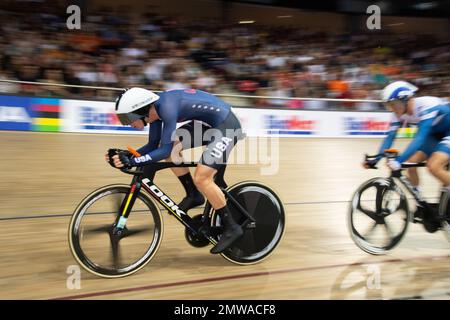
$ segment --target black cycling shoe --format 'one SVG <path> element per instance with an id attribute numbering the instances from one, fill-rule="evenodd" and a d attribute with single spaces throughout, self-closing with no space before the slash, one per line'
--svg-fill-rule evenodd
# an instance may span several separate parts
<path id="1" fill-rule="evenodd" d="M 228 210 L 226 206 L 217 210 L 217 212 L 221 220 L 222 225 L 224 229 L 223 233 L 222 233 L 219 241 L 210 251 L 210 253 L 215 254 L 220 253 L 224 251 L 229 247 L 244 234 L 242 227 L 238 224 L 237 224 Z"/>
<path id="2" fill-rule="evenodd" d="M 437 221 L 430 221 L 424 220 L 423 223 L 425 230 L 430 233 L 433 233 L 437 231 L 441 228 L 441 223 Z"/>
<path id="3" fill-rule="evenodd" d="M 424 227 L 427 232 L 432 233 L 433 233 L 439 230 L 441 226 L 441 224 L 438 218 L 437 219 L 438 211 L 438 204 L 429 204 L 429 210 L 423 210 L 423 214 L 422 221 Z"/>
<path id="4" fill-rule="evenodd" d="M 210 253 L 214 254 L 218 254 L 223 252 L 224 251 L 229 247 L 244 234 L 244 232 L 241 226 L 237 224 L 234 224 L 233 226 L 226 228 L 224 232 L 222 233 L 219 241 L 210 251 Z"/>
<path id="5" fill-rule="evenodd" d="M 187 196 L 184 198 L 182 200 L 178 206 L 181 210 L 187 213 L 187 211 L 193 208 L 201 205 L 205 202 L 205 198 L 204 197 L 200 192 L 195 193 L 197 194 Z"/>

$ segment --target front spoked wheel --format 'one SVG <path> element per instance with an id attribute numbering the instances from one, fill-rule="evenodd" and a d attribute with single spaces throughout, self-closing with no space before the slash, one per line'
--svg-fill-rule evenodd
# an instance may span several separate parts
<path id="1" fill-rule="evenodd" d="M 405 194 L 394 182 L 392 185 L 390 179 L 380 178 L 374 178 L 361 185 L 354 195 L 351 202 L 348 215 L 348 226 L 351 237 L 357 246 L 367 253 L 377 255 L 384 254 L 391 250 L 401 241 L 407 230 L 409 221 L 412 221 L 411 213 L 409 212 L 407 200 Z"/>
<path id="2" fill-rule="evenodd" d="M 125 228 L 120 230 L 116 228 L 117 217 L 122 213 L 120 209 L 125 198 L 130 190 L 130 186 L 124 185 L 110 185 L 97 190 L 90 194 L 79 204 L 73 215 L 69 229 L 69 241 L 71 252 L 79 264 L 88 271 L 98 276 L 109 278 L 122 277 L 135 273 L 146 265 L 154 256 L 162 240 L 163 228 L 162 219 L 160 211 L 151 198 L 146 194 L 141 192 L 134 203 Z"/>
<path id="3" fill-rule="evenodd" d="M 257 182 L 250 181 L 237 184 L 226 189 L 231 195 L 256 221 L 253 227 L 248 225 L 244 227 L 244 235 L 222 254 L 224 258 L 234 263 L 244 265 L 253 264 L 261 261 L 267 258 L 274 250 L 281 241 L 285 227 L 285 213 L 283 205 L 280 199 L 273 190 Z M 247 218 L 239 212 L 229 199 L 228 202 L 228 207 L 236 222 L 242 225 Z M 221 226 L 220 218 L 214 210 L 211 217 L 212 226 L 219 227 Z"/>

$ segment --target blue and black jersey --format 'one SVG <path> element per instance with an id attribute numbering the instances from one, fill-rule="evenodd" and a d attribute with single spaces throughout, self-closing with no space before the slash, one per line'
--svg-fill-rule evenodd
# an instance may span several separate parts
<path id="1" fill-rule="evenodd" d="M 170 155 L 174 141 L 173 136 L 176 129 L 177 123 L 192 120 L 196 120 L 201 121 L 212 127 L 217 127 L 226 119 L 230 112 L 231 106 L 225 102 L 213 95 L 203 91 L 191 89 L 185 90 L 174 90 L 163 92 L 159 94 L 160 98 L 154 105 L 158 114 L 160 119 L 150 124 L 149 136 L 149 140 L 148 144 L 137 150 L 143 156 L 133 159 L 134 165 L 141 166 L 152 162 L 156 162 L 166 158 Z"/>

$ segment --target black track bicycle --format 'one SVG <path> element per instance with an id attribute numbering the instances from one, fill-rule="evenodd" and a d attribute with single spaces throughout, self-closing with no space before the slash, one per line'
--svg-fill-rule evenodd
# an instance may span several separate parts
<path id="1" fill-rule="evenodd" d="M 194 162 L 177 164 L 166 162 L 160 162 L 132 170 L 124 169 L 120 170 L 133 176 L 131 184 L 115 184 L 106 186 L 94 191 L 81 201 L 74 212 L 69 229 L 69 241 L 71 252 L 78 263 L 89 272 L 101 277 L 112 278 L 128 276 L 143 268 L 155 255 L 160 245 L 164 231 L 163 219 L 158 204 L 164 208 L 185 227 L 185 237 L 188 243 L 195 247 L 204 247 L 218 242 L 223 230 L 220 218 L 210 204 L 206 202 L 203 213 L 192 217 L 181 210 L 176 203 L 153 182 L 156 171 L 174 167 L 196 167 Z M 285 212 L 282 202 L 275 192 L 261 183 L 253 181 L 244 181 L 228 187 L 224 180 L 225 165 L 217 173 L 214 179 L 225 195 L 233 218 L 244 228 L 244 235 L 220 255 L 234 264 L 247 265 L 258 263 L 268 257 L 281 241 L 285 227 Z M 125 151 L 111 148 L 108 153 L 111 162 L 111 157 Z"/>
<path id="2" fill-rule="evenodd" d="M 430 203 L 426 201 L 418 190 L 414 188 L 407 177 L 401 173 L 403 169 L 414 167 L 424 167 L 427 163 L 403 163 L 400 170 L 392 171 L 389 178 L 376 177 L 363 183 L 354 194 L 350 204 L 348 215 L 348 226 L 351 237 L 357 246 L 365 252 L 376 255 L 385 254 L 399 244 L 408 229 L 409 222 L 422 224 L 427 232 L 432 233 L 442 229 L 450 242 L 450 200 L 447 192 L 442 191 L 439 203 Z M 393 149 L 387 149 L 383 154 L 371 156 L 365 155 L 366 161 L 380 157 L 384 157 L 388 159 L 396 159 L 399 150 Z M 404 191 L 405 190 L 412 195 L 417 209 L 414 213 L 409 209 L 408 200 Z M 373 164 L 370 169 L 378 169 Z"/>

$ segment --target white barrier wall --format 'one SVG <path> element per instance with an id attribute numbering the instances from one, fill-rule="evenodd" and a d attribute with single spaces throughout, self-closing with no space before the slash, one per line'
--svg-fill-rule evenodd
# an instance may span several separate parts
<path id="1" fill-rule="evenodd" d="M 383 136 L 389 128 L 390 114 L 383 112 L 378 113 L 352 112 L 317 111 L 240 108 L 235 107 L 233 110 L 240 120 L 244 131 L 249 136 L 280 136 L 285 137 L 294 136 L 317 137 L 353 137 L 357 136 L 364 137 Z M 147 134 L 148 128 L 143 131 L 121 126 L 114 113 L 114 102 L 98 102 L 78 100 L 62 100 L 62 104 L 64 123 L 62 131 L 73 132 Z"/>
<path id="2" fill-rule="evenodd" d="M 118 133 L 143 134 L 148 132 L 148 128 L 144 131 L 139 131 L 127 126 L 122 126 L 114 112 L 114 108 L 115 104 L 112 102 L 104 102 L 81 100 L 62 100 L 62 109 L 63 127 L 61 131 L 68 132 L 101 133 Z"/>
<path id="3" fill-rule="evenodd" d="M 98 133 L 148 134 L 148 126 L 143 132 L 121 125 L 115 115 L 113 102 L 105 102 L 82 100 L 0 96 L 0 130 L 23 130 Z M 244 131 L 250 136 L 313 137 L 372 137 L 385 135 L 389 127 L 391 114 L 384 112 L 347 112 L 325 111 L 287 110 L 246 108 L 236 108 L 232 108 L 240 120 Z M 401 130 L 399 136 L 411 136 L 414 131 L 411 127 Z"/>
<path id="4" fill-rule="evenodd" d="M 363 137 L 384 136 L 390 125 L 390 113 L 384 113 L 343 112 L 325 111 L 280 110 L 272 109 L 256 109 L 232 108 L 241 120 L 242 126 L 249 136 L 269 136 L 276 135 L 284 137 L 289 136 L 322 137 L 353 137 L 358 136 Z"/>

